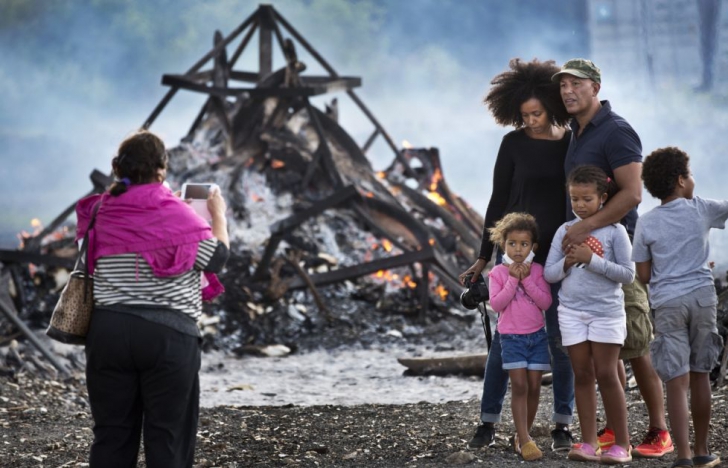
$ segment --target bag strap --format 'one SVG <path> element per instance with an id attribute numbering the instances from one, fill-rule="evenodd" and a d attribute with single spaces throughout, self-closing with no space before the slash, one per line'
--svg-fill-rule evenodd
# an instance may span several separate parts
<path id="1" fill-rule="evenodd" d="M 85 267 L 84 268 L 84 273 L 88 276 L 88 243 L 90 230 L 91 230 L 95 223 L 96 215 L 100 209 L 101 201 L 99 201 L 95 206 L 88 226 L 86 232 L 82 241 L 82 245 L 80 250 L 75 264 L 73 270 L 74 271 L 78 270 L 81 259 L 84 258 Z"/>
<path id="2" fill-rule="evenodd" d="M 101 199 L 95 206 L 92 215 L 85 233 L 81 249 L 75 266 L 74 271 L 78 270 L 78 265 L 82 258 L 84 258 L 84 288 L 83 300 L 86 301 L 90 292 L 92 293 L 92 286 L 91 279 L 89 275 L 88 266 L 89 265 L 88 250 L 89 234 L 95 223 L 96 217 L 101 205 Z"/>

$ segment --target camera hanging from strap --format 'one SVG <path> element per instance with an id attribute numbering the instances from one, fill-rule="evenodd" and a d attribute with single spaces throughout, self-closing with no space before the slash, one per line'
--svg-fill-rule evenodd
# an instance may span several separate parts
<path id="1" fill-rule="evenodd" d="M 478 310 L 480 313 L 486 340 L 487 348 L 489 352 L 492 344 L 492 333 L 490 319 L 487 312 L 486 302 L 484 301 L 478 305 Z"/>

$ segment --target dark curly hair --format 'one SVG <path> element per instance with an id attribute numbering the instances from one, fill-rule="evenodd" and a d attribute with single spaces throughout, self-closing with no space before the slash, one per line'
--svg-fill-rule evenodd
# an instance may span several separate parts
<path id="1" fill-rule="evenodd" d="M 503 250 L 505 250 L 505 242 L 508 234 L 514 231 L 523 231 L 531 233 L 531 242 L 534 244 L 538 243 L 538 226 L 534 217 L 528 213 L 516 212 L 508 214 L 498 221 L 493 228 L 489 228 L 490 240 L 494 245 L 498 245 Z"/>
<path id="2" fill-rule="evenodd" d="M 128 179 L 129 184 L 144 184 L 157 181 L 159 169 L 166 169 L 168 158 L 164 144 L 160 138 L 151 132 L 145 130 L 141 130 L 126 138 L 119 146 L 117 156 L 112 159 L 112 167 L 114 175 L 118 179 L 109 190 L 111 195 L 117 196 L 127 191 L 127 185 L 121 179 Z"/>
<path id="3" fill-rule="evenodd" d="M 642 177 L 645 187 L 653 197 L 663 200 L 674 194 L 678 181 L 679 176 L 686 178 L 690 176 L 689 163 L 689 156 L 683 151 L 676 147 L 664 147 L 656 150 L 649 154 L 645 159 L 643 163 Z"/>
<path id="4" fill-rule="evenodd" d="M 560 93 L 559 84 L 551 81 L 551 77 L 561 69 L 552 60 L 541 62 L 535 59 L 530 62 L 524 62 L 519 58 L 514 58 L 509 63 L 510 70 L 497 75 L 491 82 L 492 87 L 485 98 L 484 102 L 493 115 L 496 122 L 501 125 L 506 126 L 512 125 L 518 128 L 524 126 L 520 108 L 522 104 L 532 98 L 538 99 L 547 111 L 549 119 L 552 124 L 565 126 L 571 118 L 564 105 Z"/>
<path id="5" fill-rule="evenodd" d="M 600 196 L 606 193 L 608 196 L 607 200 L 613 196 L 617 191 L 617 186 L 615 181 L 603 170 L 597 166 L 589 165 L 582 165 L 574 168 L 567 177 L 567 193 L 569 186 L 573 185 L 588 184 L 595 184 L 597 193 Z"/>

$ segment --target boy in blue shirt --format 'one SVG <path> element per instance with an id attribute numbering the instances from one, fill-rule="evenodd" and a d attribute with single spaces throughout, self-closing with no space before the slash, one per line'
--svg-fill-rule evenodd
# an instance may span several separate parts
<path id="1" fill-rule="evenodd" d="M 661 200 L 661 205 L 637 219 L 632 256 L 639 279 L 649 286 L 650 303 L 655 312 L 655 339 L 650 346 L 652 362 L 660 378 L 666 383 L 668 412 L 678 455 L 677 460 L 672 466 L 714 467 L 720 463 L 720 458 L 709 452 L 708 439 L 711 410 L 711 391 L 709 373 L 716 364 L 722 348 L 722 339 L 718 333 L 716 323 L 717 298 L 712 275 L 709 266 L 709 232 L 711 228 L 723 229 L 728 215 L 728 201 L 711 200 L 693 196 L 695 182 L 690 171 L 688 154 L 675 147 L 657 149 L 644 160 L 642 176 L 645 186 L 651 195 Z M 691 395 L 692 416 L 695 433 L 694 456 L 690 452 L 688 390 Z"/>

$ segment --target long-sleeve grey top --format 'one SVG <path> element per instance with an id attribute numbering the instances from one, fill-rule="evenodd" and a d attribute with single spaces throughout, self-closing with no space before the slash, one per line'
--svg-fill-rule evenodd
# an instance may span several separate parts
<path id="1" fill-rule="evenodd" d="M 631 244 L 625 228 L 622 224 L 613 224 L 597 229 L 590 234 L 602 244 L 604 258 L 593 253 L 589 264 L 582 268 L 572 266 L 564 273 L 565 256 L 561 247 L 563 238 L 568 227 L 574 224 L 579 220 L 573 220 L 565 223 L 557 230 L 551 246 L 544 271 L 544 278 L 551 283 L 562 281 L 559 296 L 560 305 L 573 310 L 582 311 L 605 316 L 616 316 L 625 313 L 621 285 L 633 282 L 635 277 L 635 267 L 631 259 Z"/>

